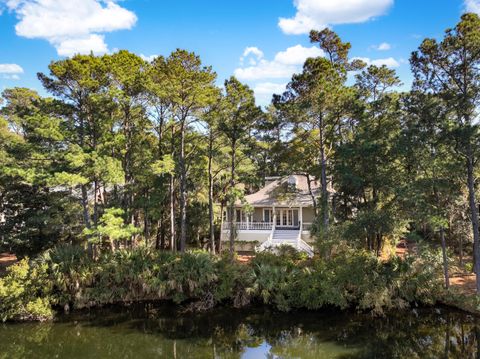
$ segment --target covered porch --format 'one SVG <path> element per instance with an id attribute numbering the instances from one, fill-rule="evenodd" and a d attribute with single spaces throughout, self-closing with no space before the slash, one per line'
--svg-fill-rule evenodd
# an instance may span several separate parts
<path id="1" fill-rule="evenodd" d="M 276 229 L 287 230 L 296 230 L 309 231 L 311 227 L 313 219 L 313 213 L 311 208 L 299 207 L 254 207 L 252 211 L 248 211 L 238 206 L 235 211 L 234 226 L 237 231 L 271 231 Z M 224 221 L 223 230 L 230 230 L 230 222 L 227 211 L 224 216 Z"/>

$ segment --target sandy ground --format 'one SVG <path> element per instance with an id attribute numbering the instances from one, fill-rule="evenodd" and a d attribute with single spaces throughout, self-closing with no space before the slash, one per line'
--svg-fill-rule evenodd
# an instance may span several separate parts
<path id="1" fill-rule="evenodd" d="M 10 265 L 16 262 L 17 260 L 16 256 L 10 253 L 0 253 L 0 275 L 4 273 L 6 268 Z"/>
<path id="2" fill-rule="evenodd" d="M 453 274 L 451 278 L 450 279 L 450 284 L 452 288 L 456 288 L 461 290 L 464 294 L 470 295 L 474 295 L 476 292 L 475 274 L 464 274 L 456 273 L 458 274 Z"/>
<path id="3" fill-rule="evenodd" d="M 461 291 L 464 294 L 471 295 L 475 294 L 476 290 L 475 275 L 471 273 L 454 272 L 450 274 L 450 285 L 451 287 Z M 401 240 L 397 246 L 396 251 L 396 255 L 403 257 L 407 253 L 415 253 L 416 249 L 414 245 L 406 242 L 405 240 Z"/>

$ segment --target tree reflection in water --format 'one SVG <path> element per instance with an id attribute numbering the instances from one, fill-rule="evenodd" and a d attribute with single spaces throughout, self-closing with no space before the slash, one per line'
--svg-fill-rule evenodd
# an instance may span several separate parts
<path id="1" fill-rule="evenodd" d="M 0 326 L 0 358 L 140 358 L 301 358 L 477 358 L 480 351 L 480 319 L 467 314 L 442 308 L 423 309 L 391 314 L 382 318 L 373 318 L 368 315 L 334 311 L 279 313 L 267 308 L 251 308 L 247 310 L 221 309 L 201 314 L 182 314 L 171 307 L 147 305 L 127 308 L 112 308 L 79 313 L 63 317 L 53 323 L 4 324 Z"/>

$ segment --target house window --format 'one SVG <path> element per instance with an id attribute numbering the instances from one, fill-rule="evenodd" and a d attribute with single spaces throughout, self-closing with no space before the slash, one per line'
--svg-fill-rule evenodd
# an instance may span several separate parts
<path id="1" fill-rule="evenodd" d="M 273 222 L 272 209 L 264 209 L 263 212 L 263 221 L 267 223 L 271 223 Z"/>
<path id="2" fill-rule="evenodd" d="M 242 211 L 241 209 L 237 209 L 236 212 L 236 216 L 235 221 L 238 222 L 242 222 Z"/>

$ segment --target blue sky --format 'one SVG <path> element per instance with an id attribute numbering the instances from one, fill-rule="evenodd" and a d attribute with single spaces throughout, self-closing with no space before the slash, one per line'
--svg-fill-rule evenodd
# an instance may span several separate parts
<path id="1" fill-rule="evenodd" d="M 345 40 L 352 43 L 351 55 L 376 64 L 384 63 L 396 69 L 407 89 L 411 82 L 408 58 L 425 37 L 441 37 L 445 29 L 455 25 L 465 10 L 480 12 L 480 0 L 208 0 L 122 0 L 0 0 L 0 89 L 17 86 L 29 87 L 42 91 L 36 76 L 37 72 L 46 72 L 49 62 L 78 52 L 85 53 L 92 51 L 99 54 L 125 48 L 147 58 L 153 55 L 167 55 L 177 48 L 184 48 L 199 54 L 205 64 L 212 65 L 218 76 L 219 84 L 233 74 L 254 88 L 259 104 L 267 105 L 273 92 L 281 92 L 293 72 L 299 71 L 305 57 L 322 55 L 309 43 L 307 31 L 313 27 L 319 29 L 330 26 Z"/>

